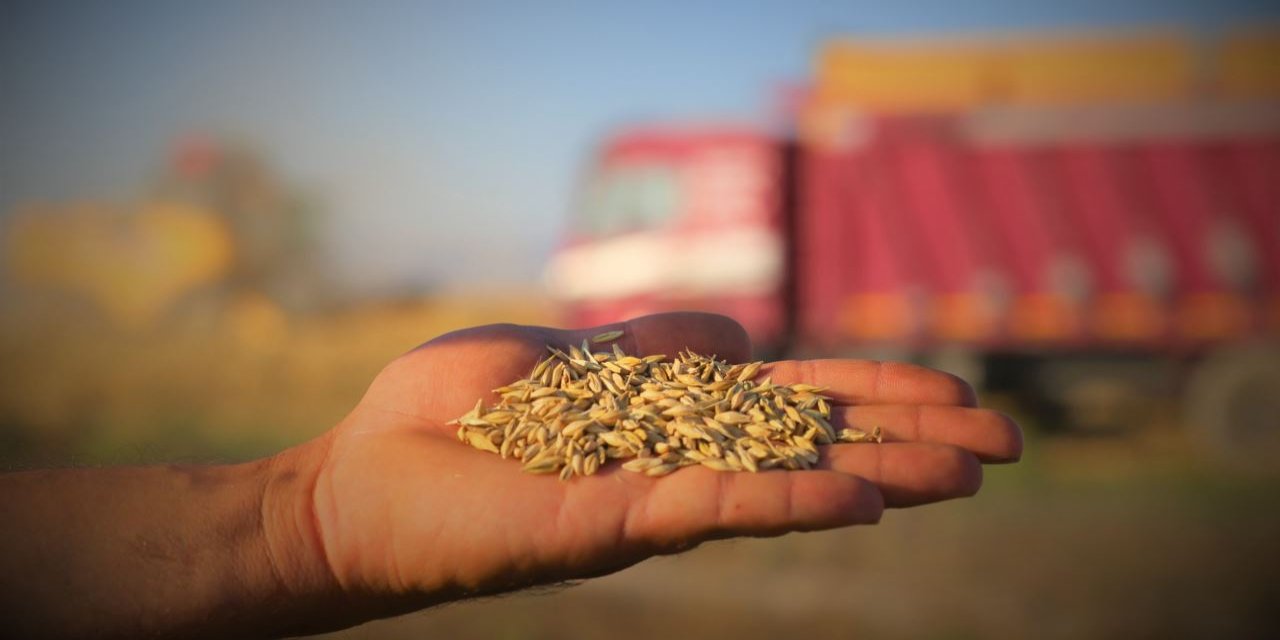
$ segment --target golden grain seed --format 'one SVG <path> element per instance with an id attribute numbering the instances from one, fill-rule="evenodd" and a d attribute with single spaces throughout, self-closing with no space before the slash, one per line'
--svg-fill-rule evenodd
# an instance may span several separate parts
<path id="1" fill-rule="evenodd" d="M 729 452 L 725 452 L 723 458 L 726 464 L 733 470 L 742 470 L 744 466 L 735 453 Z"/>
<path id="2" fill-rule="evenodd" d="M 856 429 L 847 428 L 840 430 L 837 439 L 842 442 L 853 443 L 866 441 L 872 439 L 872 435 L 866 432 Z"/>
<path id="3" fill-rule="evenodd" d="M 458 425 L 457 438 L 470 446 L 519 460 L 529 473 L 559 472 L 562 479 L 595 474 L 608 459 L 629 458 L 623 468 L 657 476 L 697 463 L 717 470 L 758 471 L 774 468 L 808 469 L 818 462 L 817 444 L 882 441 L 879 427 L 869 433 L 855 429 L 835 430 L 828 421 L 832 409 L 821 387 L 806 384 L 774 385 L 770 379 L 753 380 L 763 363 L 730 364 L 685 350 L 672 360 L 658 354 L 641 358 L 625 354 L 615 341 L 609 350 L 593 353 L 586 339 L 581 346 L 569 345 L 567 352 L 548 346 L 549 356 L 536 363 L 529 377 L 495 389 L 500 401 L 486 412 L 482 399 L 472 410 L 448 424 Z"/>
<path id="4" fill-rule="evenodd" d="M 680 421 L 671 423 L 676 432 L 685 437 L 693 439 L 710 439 L 704 431 L 686 422 Z"/>
<path id="5" fill-rule="evenodd" d="M 536 474 L 542 474 L 554 472 L 558 470 L 560 466 L 558 460 L 547 458 L 535 459 L 527 463 L 523 467 L 524 472 Z"/>
<path id="6" fill-rule="evenodd" d="M 795 391 L 801 393 L 808 393 L 813 394 L 820 393 L 828 388 L 824 386 L 820 387 L 803 383 L 791 384 L 790 388 Z"/>
<path id="7" fill-rule="evenodd" d="M 655 477 L 667 475 L 680 467 L 680 463 L 667 463 L 651 467 L 644 471 L 645 475 Z"/>
<path id="8" fill-rule="evenodd" d="M 660 458 L 647 457 L 649 458 L 636 458 L 626 462 L 622 466 L 625 470 L 637 472 L 642 472 L 657 464 L 661 463 Z"/>
<path id="9" fill-rule="evenodd" d="M 585 430 L 590 425 L 594 423 L 594 420 L 586 419 L 584 420 L 576 420 L 568 424 L 561 430 L 561 434 L 568 438 L 575 438 Z"/>
<path id="10" fill-rule="evenodd" d="M 736 425 L 751 422 L 751 418 L 745 414 L 735 411 L 726 411 L 715 414 L 714 419 L 718 422 L 725 424 Z"/>
<path id="11" fill-rule="evenodd" d="M 696 414 L 696 410 L 686 405 L 678 404 L 661 412 L 661 415 L 676 418 L 690 416 Z"/>
<path id="12" fill-rule="evenodd" d="M 468 443 L 475 448 L 496 453 L 500 453 L 500 451 L 489 438 L 486 434 L 475 432 L 469 432 L 466 436 Z"/>
<path id="13" fill-rule="evenodd" d="M 803 436 L 797 436 L 792 439 L 795 446 L 803 451 L 816 453 L 816 447 L 810 439 Z"/>
<path id="14" fill-rule="evenodd" d="M 625 333 L 621 330 L 611 330 L 596 335 L 591 338 L 591 342 L 599 344 L 615 340 Z"/>

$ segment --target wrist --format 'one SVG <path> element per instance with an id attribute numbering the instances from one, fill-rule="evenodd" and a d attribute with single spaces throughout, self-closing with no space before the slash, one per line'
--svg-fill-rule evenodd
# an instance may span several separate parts
<path id="1" fill-rule="evenodd" d="M 327 436 L 281 452 L 261 462 L 261 531 L 272 568 L 282 590 L 292 597 L 325 594 L 339 589 L 331 570 L 317 523 L 315 507 L 315 486 L 328 451 L 329 440 Z"/>
<path id="2" fill-rule="evenodd" d="M 332 570 L 316 518 L 315 501 L 315 486 L 329 450 L 329 434 L 287 450 L 255 463 L 259 477 L 260 535 L 265 556 L 262 560 L 268 566 L 278 593 L 281 630 L 293 634 L 319 632 L 346 626 L 352 622 L 334 618 L 334 612 L 347 611 L 346 598 Z"/>

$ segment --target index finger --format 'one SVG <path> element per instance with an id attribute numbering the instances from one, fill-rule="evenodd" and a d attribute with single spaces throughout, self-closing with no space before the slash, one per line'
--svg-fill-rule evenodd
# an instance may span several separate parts
<path id="1" fill-rule="evenodd" d="M 803 383 L 828 388 L 823 393 L 841 404 L 860 405 L 889 404 L 912 405 L 954 405 L 968 407 L 977 407 L 976 394 L 970 385 L 956 376 L 936 370 L 905 363 L 864 360 L 790 360 L 770 363 L 762 367 L 759 376 L 771 376 L 774 383 L 785 384 Z"/>

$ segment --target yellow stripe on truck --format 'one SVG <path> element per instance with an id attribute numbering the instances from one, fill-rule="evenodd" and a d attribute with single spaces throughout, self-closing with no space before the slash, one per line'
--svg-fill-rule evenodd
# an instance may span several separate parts
<path id="1" fill-rule="evenodd" d="M 819 102 L 881 112 L 953 111 L 988 105 L 1069 105 L 1107 103 L 1148 103 L 1184 99 L 1192 95 L 1196 84 L 1195 50 L 1183 35 L 1168 32 L 1147 32 L 1134 34 L 1054 35 L 1035 37 L 919 41 L 905 40 L 839 40 L 827 45 L 817 58 L 815 99 Z"/>

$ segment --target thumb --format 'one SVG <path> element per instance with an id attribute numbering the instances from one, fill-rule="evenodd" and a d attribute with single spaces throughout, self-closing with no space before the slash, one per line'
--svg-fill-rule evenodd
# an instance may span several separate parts
<path id="1" fill-rule="evenodd" d="M 675 312 L 644 316 L 617 323 L 582 329 L 554 330 L 551 337 L 560 343 L 578 345 L 585 339 L 589 341 L 593 351 L 609 348 L 614 342 L 626 353 L 639 356 L 658 354 L 672 356 L 687 349 L 700 354 L 713 355 L 730 362 L 743 362 L 751 358 L 751 344 L 745 329 L 736 321 L 726 316 L 697 312 Z M 592 338 L 612 331 L 621 331 L 622 335 L 612 340 L 604 340 L 599 343 L 591 342 Z"/>

